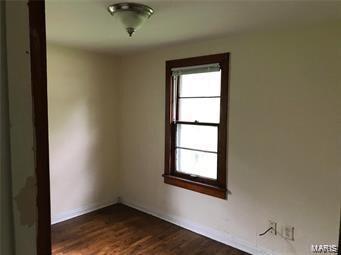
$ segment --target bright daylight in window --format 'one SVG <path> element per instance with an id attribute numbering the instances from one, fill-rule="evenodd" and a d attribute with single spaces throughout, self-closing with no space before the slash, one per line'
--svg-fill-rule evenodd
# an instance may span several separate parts
<path id="1" fill-rule="evenodd" d="M 176 128 L 176 140 L 175 144 L 176 152 L 176 171 L 194 176 L 198 176 L 211 179 L 217 179 L 218 145 L 218 128 L 220 117 L 220 102 L 221 72 L 218 66 L 214 68 L 204 67 L 193 68 L 192 70 L 173 72 L 173 85 L 177 87 L 175 89 L 174 104 L 175 108 L 174 120 Z"/>

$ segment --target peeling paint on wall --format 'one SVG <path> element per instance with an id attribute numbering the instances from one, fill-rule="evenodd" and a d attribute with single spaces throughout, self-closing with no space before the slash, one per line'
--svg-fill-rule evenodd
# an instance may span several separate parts
<path id="1" fill-rule="evenodd" d="M 35 223 L 37 218 L 36 217 L 36 207 L 35 209 L 36 201 L 36 181 L 35 177 L 31 176 L 26 179 L 26 181 L 24 187 L 19 191 L 15 198 L 16 205 L 20 216 L 20 224 L 28 227 L 32 227 Z"/>

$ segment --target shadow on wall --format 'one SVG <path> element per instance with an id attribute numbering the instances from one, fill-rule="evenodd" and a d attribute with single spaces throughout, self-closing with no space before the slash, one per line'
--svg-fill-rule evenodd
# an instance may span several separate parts
<path id="1" fill-rule="evenodd" d="M 9 135 L 10 137 L 9 124 L 9 111 L 8 90 L 7 67 L 6 45 L 5 16 L 5 2 L 1 0 L 0 5 L 0 77 L 0 152 L 0 202 L 1 200 L 0 209 L 1 207 L 0 216 L 0 254 L 14 254 L 14 248 L 13 213 L 12 206 L 12 181 L 10 165 L 10 142 Z"/>
<path id="2" fill-rule="evenodd" d="M 116 137 L 115 126 L 116 96 L 114 80 L 115 66 L 113 60 L 101 55 L 54 45 L 48 45 L 48 81 L 50 157 L 51 200 L 52 208 L 52 220 L 74 211 L 85 210 L 114 201 L 117 196 L 116 191 Z"/>

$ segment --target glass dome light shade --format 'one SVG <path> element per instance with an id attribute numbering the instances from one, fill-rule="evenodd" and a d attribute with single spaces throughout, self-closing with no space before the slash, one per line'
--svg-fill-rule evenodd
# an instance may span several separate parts
<path id="1" fill-rule="evenodd" d="M 113 15 L 117 15 L 121 22 L 125 27 L 130 37 L 154 12 L 151 7 L 145 5 L 134 3 L 120 3 L 118 4 L 110 5 L 108 8 L 109 12 Z"/>

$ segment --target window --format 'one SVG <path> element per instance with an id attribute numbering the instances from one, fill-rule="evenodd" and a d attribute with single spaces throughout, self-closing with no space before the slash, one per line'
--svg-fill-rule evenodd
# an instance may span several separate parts
<path id="1" fill-rule="evenodd" d="M 229 53 L 167 61 L 166 66 L 166 112 L 165 135 L 165 168 L 164 179 L 165 183 L 221 198 L 226 198 L 226 151 L 227 135 L 228 79 Z"/>

